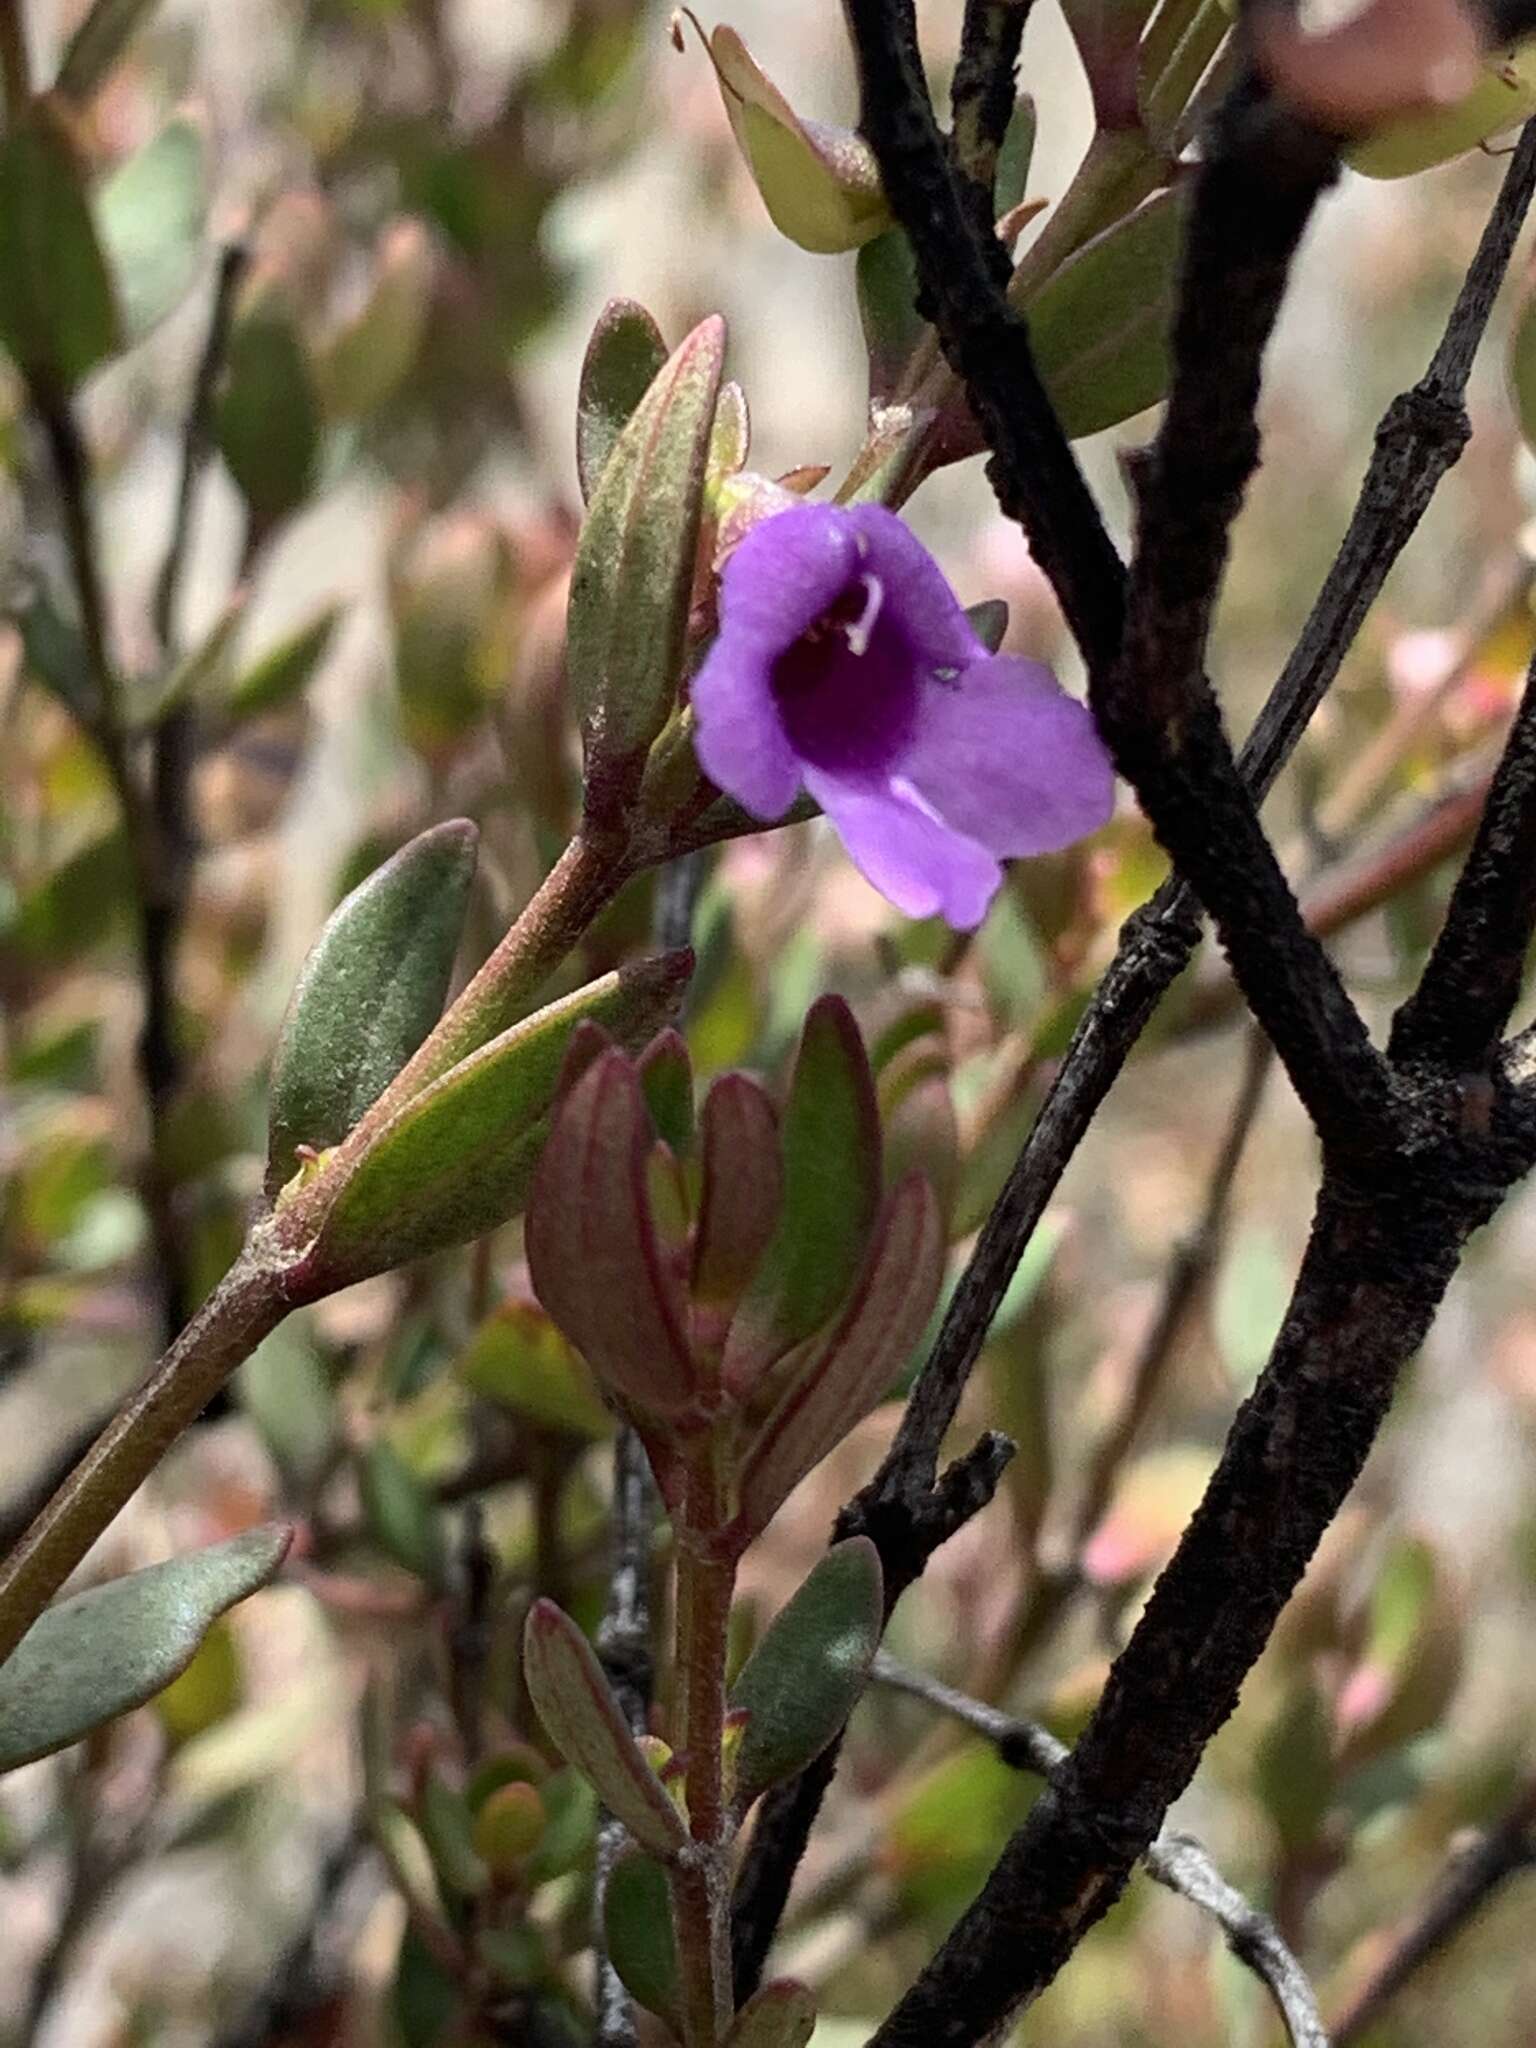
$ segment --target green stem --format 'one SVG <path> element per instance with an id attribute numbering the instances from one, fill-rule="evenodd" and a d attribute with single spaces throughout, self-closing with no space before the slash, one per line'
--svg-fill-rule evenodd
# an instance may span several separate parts
<path id="1" fill-rule="evenodd" d="M 95 1541 L 175 1441 L 258 1343 L 283 1319 L 290 1305 L 284 1285 L 285 1269 L 248 1251 L 234 1266 L 140 1388 L 130 1396 L 0 1567 L 0 1659 L 2 1663 Z"/>

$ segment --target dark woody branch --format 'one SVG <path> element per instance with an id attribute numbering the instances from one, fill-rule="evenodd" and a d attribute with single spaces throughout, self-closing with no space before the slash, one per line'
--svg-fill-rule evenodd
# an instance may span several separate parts
<path id="1" fill-rule="evenodd" d="M 1016 63 L 1032 0 L 967 0 L 959 54 L 951 85 L 951 150 L 956 169 L 969 186 L 977 209 L 978 229 L 990 233 L 997 161 L 1014 109 Z"/>
<path id="2" fill-rule="evenodd" d="M 988 1431 L 938 1478 L 908 1498 L 871 1498 L 870 1488 L 853 1499 L 836 1518 L 833 1543 L 857 1535 L 869 1535 L 882 1556 L 885 1623 L 902 1595 L 915 1583 L 941 1545 L 990 1502 L 1015 1447 L 1007 1437 Z M 740 2005 L 757 1989 L 796 1871 L 835 1768 L 841 1747 L 841 1736 L 797 1776 L 768 1794 L 757 1816 L 751 1847 L 734 1890 L 732 1937 L 735 1995 Z"/>
<path id="3" fill-rule="evenodd" d="M 988 470 L 1003 509 L 1020 521 L 1083 649 L 1099 725 L 1169 852 L 1213 914 L 1239 980 L 1324 1136 L 1356 1137 L 1382 1117 L 1387 1074 L 1322 950 L 1308 932 L 1236 772 L 1201 665 L 1208 618 L 1225 560 L 1225 536 L 1258 453 L 1253 417 L 1261 357 L 1297 241 L 1336 164 L 1334 145 L 1275 110 L 1256 86 L 1232 96 L 1214 158 L 1196 179 L 1176 361 L 1181 368 L 1157 452 L 1143 474 L 1142 534 L 1153 536 L 1137 563 L 1127 638 L 1124 571 L 1033 365 L 1025 323 L 1005 302 L 1008 262 L 996 239 L 979 230 L 951 172 L 911 50 L 910 9 L 891 0 L 846 0 L 861 74 L 861 117 L 895 212 L 912 241 L 928 312 L 994 453 Z"/>
<path id="4" fill-rule="evenodd" d="M 1202 665 L 1206 633 L 1226 560 L 1228 532 L 1258 458 L 1257 402 L 1262 357 L 1301 236 L 1337 165 L 1331 143 L 1275 116 L 1257 85 L 1244 83 L 1229 97 L 1193 186 L 1173 351 L 1175 370 L 1164 421 L 1151 452 L 1137 466 L 1137 544 L 1122 645 L 1114 662 L 1090 668 L 1090 697 L 1101 730 L 1170 854 L 1212 913 L 1243 992 L 1271 1039 L 1325 1143 L 1376 1143 L 1385 1133 L 1389 1078 L 1327 956 L 1309 933 L 1235 766 Z"/>
<path id="5" fill-rule="evenodd" d="M 978 1239 L 884 1464 L 842 1520 L 862 1506 L 864 1528 L 902 1548 L 908 1523 L 921 1514 L 966 1383 L 1022 1254 L 1075 1151 L 1161 999 L 1190 960 L 1201 933 L 1197 905 L 1189 886 L 1175 878 L 1128 921 L 1119 949 L 1079 1024 L 1019 1157 Z M 1372 603 L 1471 432 L 1464 401 L 1468 373 L 1536 186 L 1536 123 L 1523 136 L 1426 376 L 1389 406 L 1378 428 L 1373 454 L 1343 541 L 1295 649 L 1243 749 L 1240 764 L 1257 801 L 1268 791 L 1334 679 Z M 738 1983 L 754 1988 L 836 1758 L 832 1749 L 799 1779 L 774 1794 L 759 1819 L 737 1900 Z"/>
<path id="6" fill-rule="evenodd" d="M 1110 1677 L 1082 1740 L 948 1940 L 876 2036 L 876 2048 L 957 2047 L 990 2038 L 1036 1996 L 1121 1889 L 1222 1722 L 1321 1536 L 1354 1483 L 1388 1408 L 1399 1372 L 1425 1332 L 1466 1241 L 1533 1160 L 1532 1113 L 1498 1067 L 1468 1088 L 1455 1070 L 1396 1076 L 1375 1056 L 1331 976 L 1306 962 L 1294 904 L 1238 786 L 1199 662 L 1232 517 L 1258 449 L 1253 422 L 1261 355 L 1299 235 L 1330 173 L 1330 152 L 1239 85 L 1195 185 L 1169 413 L 1142 482 L 1142 547 L 1133 571 L 1124 648 L 1110 666 L 1089 664 L 1096 709 L 1164 839 L 1212 905 L 1239 977 L 1324 1132 L 1327 1169 L 1309 1251 L 1269 1367 L 1235 1421 L 1207 1494 Z M 1212 866 L 1211 839 L 1242 867 L 1234 877 Z M 1196 807 L 1215 803 L 1207 841 L 1196 830 Z M 1360 1095 L 1355 1114 L 1337 1092 L 1343 1077 Z"/>
<path id="7" fill-rule="evenodd" d="M 1143 1855 L 1144 1867 L 1153 1880 L 1206 1912 L 1222 1930 L 1233 1953 L 1269 1990 L 1294 2048 L 1329 2048 L 1310 1982 L 1273 1923 L 1225 1879 L 1201 1843 L 1179 1830 L 1164 1829 Z M 964 1694 L 928 1674 L 909 1669 L 881 1651 L 871 1673 L 874 1683 L 908 1694 L 951 1715 L 994 1745 L 1005 1764 L 1052 1779 L 1068 1758 L 1068 1749 L 1043 1726 L 1008 1714 Z"/>
<path id="8" fill-rule="evenodd" d="M 844 0 L 861 72 L 861 127 L 876 154 L 892 209 L 912 240 L 923 288 L 919 309 L 934 323 L 951 366 L 964 383 L 994 456 L 989 472 L 1003 509 L 1025 526 L 1036 559 L 1056 590 L 1071 629 L 1091 663 L 1110 659 L 1119 645 L 1125 574 L 1094 499 L 1055 418 L 1032 358 L 1025 323 L 1003 300 L 1011 268 L 1003 245 L 963 198 L 932 111 L 917 54 L 910 0 Z"/>
<path id="9" fill-rule="evenodd" d="M 1391 1057 L 1401 1063 L 1429 1058 L 1454 1070 L 1472 1071 L 1486 1064 L 1519 995 L 1526 955 L 1536 923 L 1536 667 L 1532 666 L 1474 841 L 1454 889 L 1444 923 L 1415 994 L 1396 1014 L 1390 1040 Z"/>

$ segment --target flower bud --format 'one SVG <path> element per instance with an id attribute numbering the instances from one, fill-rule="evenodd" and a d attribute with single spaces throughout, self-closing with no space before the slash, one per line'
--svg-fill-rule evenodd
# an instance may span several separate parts
<path id="1" fill-rule="evenodd" d="M 509 1782 L 490 1795 L 477 1812 L 473 1828 L 473 1847 L 495 1878 L 517 1878 L 527 1857 L 539 1846 L 548 1820 L 542 1798 L 535 1786 L 526 1782 Z"/>

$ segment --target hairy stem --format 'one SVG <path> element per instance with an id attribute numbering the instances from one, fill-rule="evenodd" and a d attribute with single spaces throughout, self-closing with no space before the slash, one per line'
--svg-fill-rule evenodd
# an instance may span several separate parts
<path id="1" fill-rule="evenodd" d="M 721 1555 L 712 1539 L 724 1516 L 712 1445 L 707 1445 L 691 1469 L 678 1533 L 675 1631 L 676 1745 L 683 1759 L 693 1852 L 673 1875 L 673 1894 L 684 1996 L 685 2048 L 716 2048 L 732 2011 L 727 1854 L 731 1824 L 725 1796 L 723 1748 L 728 1625 L 736 1572 L 735 1556 Z"/>

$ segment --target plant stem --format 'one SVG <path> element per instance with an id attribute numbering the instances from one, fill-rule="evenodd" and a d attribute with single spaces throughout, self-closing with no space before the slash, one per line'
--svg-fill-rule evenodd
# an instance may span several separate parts
<path id="1" fill-rule="evenodd" d="M 262 1339 L 283 1319 L 292 1304 L 286 1287 L 287 1267 L 247 1251 L 222 1281 L 143 1384 L 127 1400 L 0 1567 L 0 1662 L 4 1661 L 90 1547 L 179 1436 Z"/>
<path id="2" fill-rule="evenodd" d="M 410 1061 L 403 1067 L 335 1153 L 331 1169 L 314 1184 L 316 1194 L 340 1184 L 340 1177 L 400 1108 L 457 1063 L 516 1021 L 537 989 L 561 963 L 633 870 L 629 848 L 579 830 L 520 915 Z"/>
<path id="3" fill-rule="evenodd" d="M 138 1390 L 125 1401 L 0 1568 L 0 1661 L 4 1660 L 70 1572 L 175 1441 L 295 1302 L 294 1284 L 308 1242 L 341 1182 L 340 1172 L 325 1175 L 283 1212 L 275 1228 L 259 1225 L 239 1260 Z M 577 836 L 535 896 L 432 1036 L 345 1142 L 332 1165 L 349 1164 L 401 1103 L 506 1024 L 567 953 L 629 872 L 625 850 Z"/>
<path id="4" fill-rule="evenodd" d="M 737 1559 L 719 1552 L 714 1539 L 724 1514 L 712 1445 L 708 1443 L 690 1470 L 677 1547 L 675 1666 L 677 1693 L 675 1743 L 684 1760 L 689 1820 L 696 1850 L 671 1875 L 682 1984 L 685 2048 L 717 2048 L 732 2012 L 727 1852 L 730 1834 L 723 1765 L 726 1654 Z"/>

